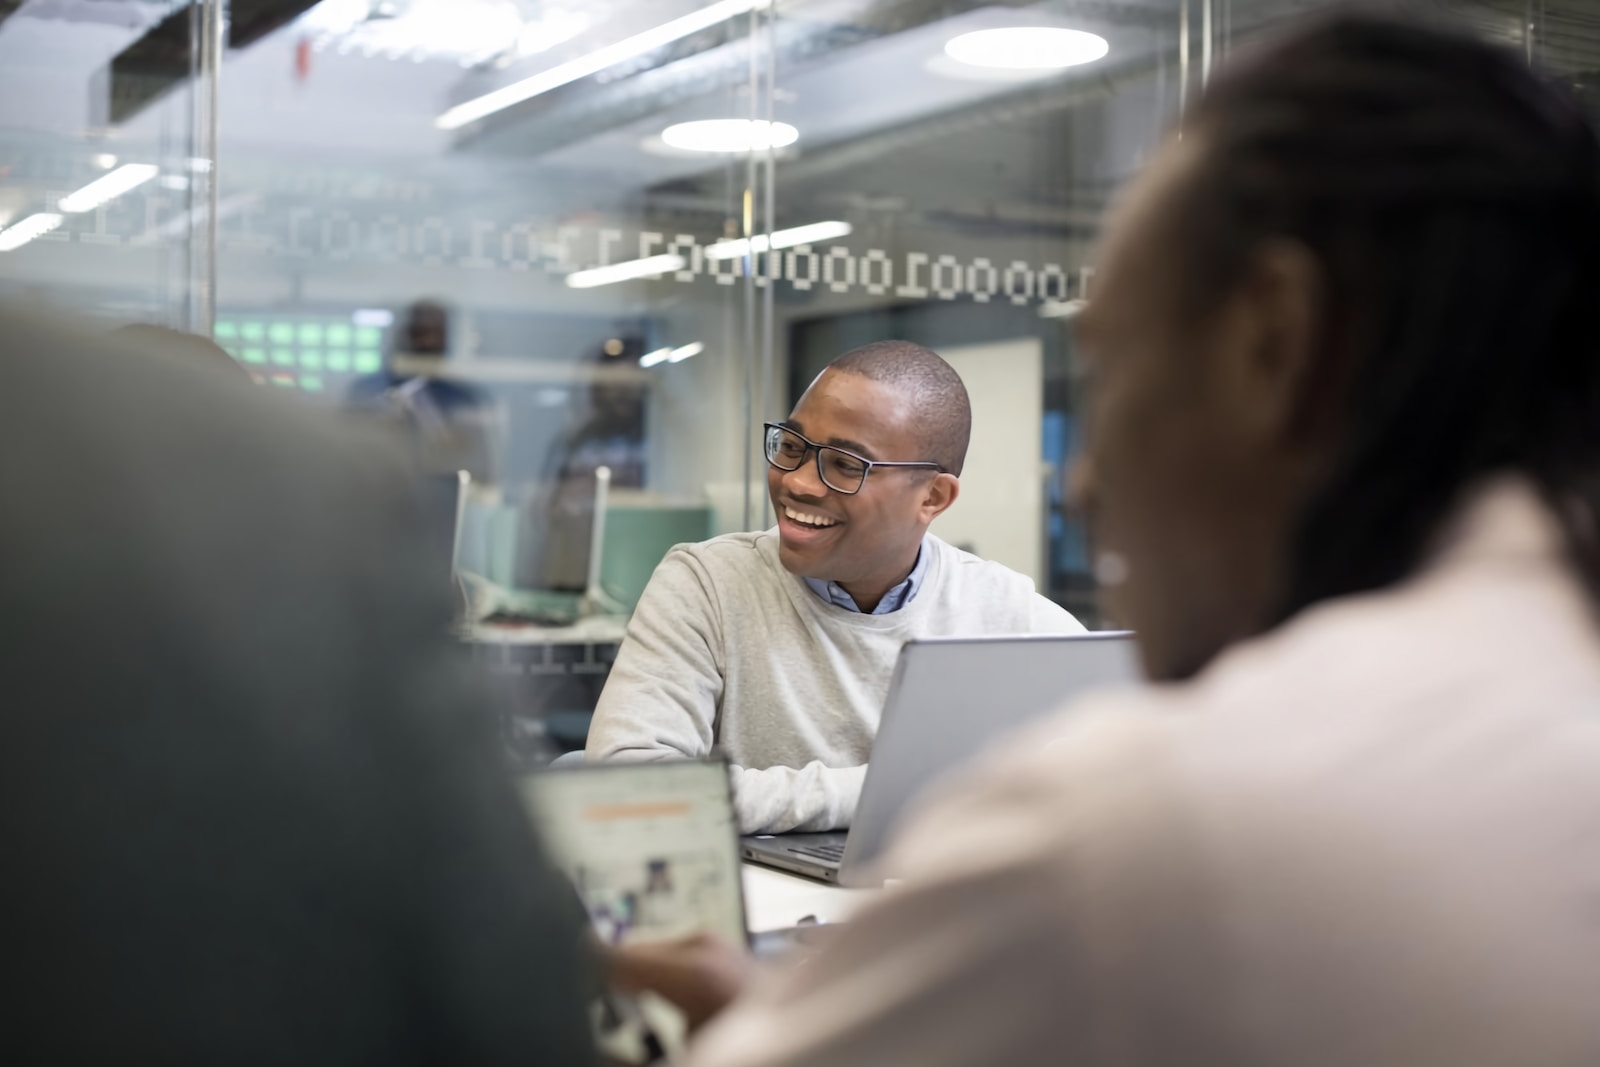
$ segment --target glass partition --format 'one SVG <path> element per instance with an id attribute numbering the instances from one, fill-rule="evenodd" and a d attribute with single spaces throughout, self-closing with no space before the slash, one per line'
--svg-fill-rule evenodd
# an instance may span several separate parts
<path id="1" fill-rule="evenodd" d="M 756 428 L 785 412 L 821 366 L 850 347 L 893 336 L 931 345 L 961 370 L 975 402 L 975 435 L 961 500 L 934 528 L 947 539 L 1031 576 L 1042 590 L 1097 625 L 1090 552 L 1061 485 L 1078 443 L 1071 402 L 1072 317 L 1093 291 L 1095 238 L 1107 203 L 1233 46 L 1315 3 L 1307 0 L 1054 0 L 996 3 L 910 0 L 267 0 L 247 6 L 216 0 L 28 0 L 0 8 L 0 294 L 101 316 L 108 326 L 139 319 L 209 333 L 269 388 L 350 419 L 383 415 L 409 420 L 425 463 L 474 476 L 457 559 L 471 576 L 474 614 L 522 624 L 490 657 L 509 675 L 560 678 L 567 689 L 541 706 L 580 709 L 596 689 L 625 615 L 668 545 L 769 522 Z M 1600 81 L 1600 15 L 1584 0 L 1442 0 L 1438 5 L 1592 95 Z M 561 629 L 588 636 L 563 646 L 545 638 Z M 609 501 L 596 537 L 596 498 Z"/>
<path id="2" fill-rule="evenodd" d="M 193 4 L 177 0 L 136 0 L 115 4 L 31 3 L 0 4 L 0 296 L 34 306 L 98 316 L 109 326 L 141 320 L 203 333 L 210 329 L 214 240 L 210 225 L 214 192 L 216 75 L 222 40 L 222 4 L 217 0 Z"/>

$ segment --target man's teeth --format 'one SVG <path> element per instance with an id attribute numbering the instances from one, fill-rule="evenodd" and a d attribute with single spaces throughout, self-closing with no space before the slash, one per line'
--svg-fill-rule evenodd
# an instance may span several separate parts
<path id="1" fill-rule="evenodd" d="M 814 514 L 797 511 L 793 508 L 785 507 L 785 515 L 791 520 L 809 526 L 822 527 L 836 526 L 837 520 Z"/>

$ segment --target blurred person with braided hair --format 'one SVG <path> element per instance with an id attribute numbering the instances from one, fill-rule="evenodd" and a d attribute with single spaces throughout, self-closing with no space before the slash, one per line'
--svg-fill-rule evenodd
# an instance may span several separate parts
<path id="1" fill-rule="evenodd" d="M 1600 323 L 1600 141 L 1577 105 L 1510 54 L 1447 27 L 1344 9 L 1320 15 L 1232 63 L 1121 199 L 1103 240 L 1096 291 L 1076 326 L 1086 369 L 1086 458 L 1077 478 L 1107 575 L 1110 613 L 1135 629 L 1153 687 L 1072 707 L 947 789 L 902 829 L 891 864 L 905 884 L 863 912 L 805 968 L 752 983 L 697 1043 L 700 1067 L 1004 1064 L 1594 1067 L 1600 1060 Z M 661 989 L 704 1015 L 747 983 L 745 974 L 702 943 L 615 960 L 618 982 Z"/>

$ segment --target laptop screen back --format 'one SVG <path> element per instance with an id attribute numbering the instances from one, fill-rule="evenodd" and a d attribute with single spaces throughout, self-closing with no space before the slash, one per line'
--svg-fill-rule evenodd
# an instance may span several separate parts
<path id="1" fill-rule="evenodd" d="M 746 940 L 740 869 L 727 768 L 720 762 L 675 761 L 585 766 L 538 771 L 519 780 L 526 805 L 556 863 L 574 885 L 601 940 L 609 944 L 666 940 L 709 931 L 735 945 Z"/>
<path id="2" fill-rule="evenodd" d="M 1052 712 L 1087 690 L 1139 683 L 1141 674 L 1131 633 L 1100 633 L 1065 636 L 1028 636 L 930 639 L 910 642 L 903 648 L 891 683 L 862 794 L 847 841 L 840 881 L 859 886 L 864 868 L 880 855 L 897 820 L 930 784 L 969 761 L 1023 725 Z"/>

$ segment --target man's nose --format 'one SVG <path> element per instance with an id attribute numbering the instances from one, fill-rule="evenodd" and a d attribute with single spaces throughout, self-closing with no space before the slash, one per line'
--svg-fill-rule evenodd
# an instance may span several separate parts
<path id="1" fill-rule="evenodd" d="M 814 456 L 808 455 L 797 469 L 785 473 L 782 480 L 785 491 L 797 497 L 820 497 L 828 493 L 828 486 L 821 480 Z"/>

